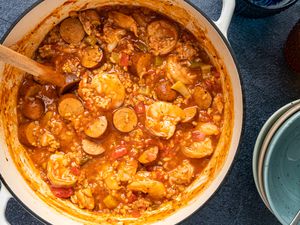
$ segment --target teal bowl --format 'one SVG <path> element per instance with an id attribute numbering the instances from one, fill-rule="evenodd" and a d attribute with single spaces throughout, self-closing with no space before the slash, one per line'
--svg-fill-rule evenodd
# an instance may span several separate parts
<path id="1" fill-rule="evenodd" d="M 281 127 L 277 130 L 270 143 L 265 158 L 263 170 L 263 178 L 265 190 L 272 212 L 283 225 L 288 225 L 292 220 L 300 208 L 300 110 L 283 123 Z"/>
<path id="2" fill-rule="evenodd" d="M 264 190 L 261 190 L 259 186 L 259 181 L 258 177 L 262 176 L 258 174 L 258 160 L 261 155 L 261 150 L 262 144 L 268 132 L 275 122 L 287 111 L 291 108 L 300 103 L 300 100 L 297 100 L 290 103 L 289 103 L 282 107 L 273 114 L 265 123 L 261 129 L 256 140 L 256 142 L 254 148 L 252 162 L 252 170 L 255 183 L 256 187 L 261 198 L 267 207 L 269 208 L 269 204 L 265 198 L 264 196 L 265 196 Z"/>

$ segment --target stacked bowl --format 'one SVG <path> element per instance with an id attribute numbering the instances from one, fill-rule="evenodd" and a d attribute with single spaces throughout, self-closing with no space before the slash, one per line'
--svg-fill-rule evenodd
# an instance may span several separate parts
<path id="1" fill-rule="evenodd" d="M 253 154 L 253 173 L 256 186 L 261 198 L 265 204 L 283 225 L 291 224 L 292 220 L 300 209 L 300 99 L 284 106 L 277 111 L 270 117 L 262 128 L 257 138 Z"/>

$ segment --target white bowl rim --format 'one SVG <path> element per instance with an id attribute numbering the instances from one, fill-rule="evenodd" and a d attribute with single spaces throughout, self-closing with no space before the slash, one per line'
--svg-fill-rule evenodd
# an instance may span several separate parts
<path id="1" fill-rule="evenodd" d="M 266 183 L 270 183 L 268 181 L 267 173 L 268 175 L 270 159 L 272 155 L 273 150 L 270 150 L 269 146 L 272 144 L 274 145 L 274 142 L 277 142 L 279 138 L 281 134 L 285 132 L 285 128 L 290 126 L 293 122 L 294 120 L 299 119 L 300 115 L 300 110 L 299 112 L 300 107 L 298 107 L 298 111 L 295 112 L 287 118 L 286 119 L 276 131 L 276 132 L 273 136 L 279 137 L 276 139 L 274 139 L 270 140 L 270 142 L 268 146 L 268 151 L 266 152 L 265 159 L 263 165 L 263 179 L 266 189 L 269 190 L 269 185 L 266 185 Z M 280 214 L 278 210 L 277 211 L 274 203 L 270 197 L 270 191 L 266 191 L 266 195 L 270 203 L 270 206 L 273 212 L 273 213 L 280 222 L 280 223 L 284 225 L 288 225 L 289 223 L 290 222 L 287 223 Z"/>
<path id="2" fill-rule="evenodd" d="M 267 199 L 262 194 L 263 190 L 260 189 L 258 178 L 259 177 L 258 170 L 258 160 L 262 152 L 261 151 L 262 144 L 268 132 L 274 124 L 283 114 L 293 107 L 300 103 L 300 99 L 299 99 L 285 105 L 280 108 L 274 113 L 269 117 L 262 127 L 256 139 L 252 159 L 252 169 L 254 181 L 259 194 L 262 200 L 268 209 L 271 211 L 271 209 Z M 275 121 L 276 117 L 278 117 L 277 120 L 276 120 Z"/>
<path id="3" fill-rule="evenodd" d="M 287 120 L 292 116 L 299 111 L 300 107 L 300 103 L 298 103 L 281 115 L 275 123 L 271 127 L 266 135 L 261 147 L 260 154 L 258 160 L 258 169 L 257 167 L 258 181 L 259 188 L 261 191 L 261 193 L 266 202 L 268 202 L 269 207 L 268 207 L 271 212 L 273 213 L 265 191 L 264 174 L 264 162 L 268 151 L 268 147 L 274 135 L 277 131 L 285 122 Z"/>

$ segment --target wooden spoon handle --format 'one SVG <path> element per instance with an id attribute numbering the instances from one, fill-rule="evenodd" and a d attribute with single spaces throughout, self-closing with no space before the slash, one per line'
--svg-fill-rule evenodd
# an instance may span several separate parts
<path id="1" fill-rule="evenodd" d="M 18 68 L 42 80 L 53 84 L 58 86 L 59 87 L 63 87 L 65 84 L 65 79 L 63 75 L 59 73 L 54 71 L 49 67 L 43 65 L 25 56 L 6 47 L 2 45 L 0 45 L 0 60 L 5 62 Z"/>

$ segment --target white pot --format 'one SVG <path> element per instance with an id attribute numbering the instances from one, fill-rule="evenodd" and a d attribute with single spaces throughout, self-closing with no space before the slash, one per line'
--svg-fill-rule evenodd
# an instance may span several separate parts
<path id="1" fill-rule="evenodd" d="M 194 33 L 197 37 L 205 35 L 207 39 L 206 46 L 215 58 L 215 63 L 222 67 L 226 78 L 223 88 L 228 92 L 226 97 L 229 102 L 226 110 L 229 116 L 226 117 L 229 129 L 222 133 L 222 137 L 229 145 L 219 147 L 229 149 L 222 155 L 215 154 L 212 180 L 202 187 L 203 179 L 198 179 L 190 188 L 188 203 L 166 217 L 158 212 L 156 216 L 152 216 L 149 223 L 157 224 L 176 224 L 189 216 L 209 200 L 221 184 L 230 169 L 237 151 L 242 128 L 243 114 L 243 108 L 242 93 L 238 71 L 232 51 L 226 37 L 228 28 L 235 6 L 235 0 L 223 0 L 223 8 L 220 18 L 217 22 L 213 22 L 200 11 L 185 1 L 179 0 L 92 0 L 79 0 L 75 1 L 67 0 L 44 0 L 39 3 L 20 19 L 6 37 L 3 44 L 14 48 L 25 55 L 31 56 L 48 31 L 67 16 L 70 11 L 86 8 L 90 8 L 105 4 L 131 4 L 145 6 L 164 13 L 181 23 Z M 0 225 L 7 224 L 4 214 L 7 201 L 12 195 L 30 212 L 41 220 L 50 224 L 65 225 L 90 224 L 101 224 L 99 217 L 94 217 L 83 211 L 71 206 L 68 213 L 62 211 L 69 205 L 62 201 L 56 201 L 49 192 L 48 187 L 40 178 L 37 171 L 30 162 L 23 148 L 20 144 L 17 137 L 17 124 L 16 107 L 17 91 L 24 73 L 11 67 L 0 64 L 0 103 L 1 107 L 0 116 L 0 165 L 1 179 L 5 186 L 1 188 L 0 197 Z M 147 224 L 140 220 L 138 224 Z M 51 14 L 56 9 L 55 15 Z M 199 191 L 200 186 L 203 190 Z"/>

